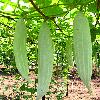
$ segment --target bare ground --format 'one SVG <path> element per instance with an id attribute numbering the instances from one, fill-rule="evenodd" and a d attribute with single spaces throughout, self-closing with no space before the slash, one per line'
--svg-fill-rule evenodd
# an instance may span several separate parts
<path id="1" fill-rule="evenodd" d="M 92 95 L 89 94 L 87 89 L 83 84 L 81 80 L 68 80 L 69 85 L 68 86 L 68 96 L 66 96 L 66 85 L 61 82 L 65 80 L 60 79 L 56 80 L 57 84 L 53 83 L 52 82 L 50 90 L 52 92 L 48 95 L 46 95 L 47 100 L 100 100 L 100 78 L 95 78 L 97 79 L 92 79 L 91 84 L 93 93 L 92 94 Z M 35 100 L 36 94 L 37 93 L 33 94 L 33 95 L 28 92 L 26 93 L 25 91 L 20 93 L 20 90 L 19 89 L 22 84 L 25 83 L 25 79 L 24 81 L 21 77 L 17 79 L 16 80 L 17 76 L 13 75 L 8 75 L 0 74 L 0 98 L 1 98 L 0 100 Z M 31 88 L 35 86 L 34 84 L 35 82 L 36 77 L 32 72 L 30 75 L 30 79 L 31 78 L 33 82 L 32 84 L 28 84 L 29 87 Z M 23 95 L 27 95 L 25 94 L 30 95 L 33 97 L 30 99 L 23 99 Z M 15 97 L 20 96 L 20 99 L 19 99 Z M 60 99 L 57 99 L 58 98 Z"/>

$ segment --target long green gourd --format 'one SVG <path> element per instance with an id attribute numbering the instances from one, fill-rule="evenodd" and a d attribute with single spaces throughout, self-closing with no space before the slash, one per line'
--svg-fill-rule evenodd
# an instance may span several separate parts
<path id="1" fill-rule="evenodd" d="M 65 48 L 66 52 L 66 59 L 68 63 L 68 65 L 73 66 L 72 51 L 72 40 L 73 39 L 70 38 L 66 39 L 66 50 Z"/>
<path id="2" fill-rule="evenodd" d="M 49 89 L 49 85 L 51 80 L 53 68 L 53 58 L 54 60 L 53 53 L 53 49 L 52 40 L 50 34 L 50 30 L 46 22 L 43 22 L 42 26 L 41 27 L 39 32 L 38 43 L 38 80 L 37 95 L 37 99 L 35 100 L 40 100 L 40 98 L 44 96 L 48 90 Z"/>
<path id="3" fill-rule="evenodd" d="M 77 65 L 79 75 L 81 79 L 88 89 L 90 91 L 91 91 L 90 87 L 90 83 L 92 72 L 92 46 L 91 42 L 90 29 L 88 20 L 84 15 L 82 12 L 79 12 L 76 16 L 74 20 L 74 26 L 73 33 L 74 45 L 75 57 L 75 61 Z"/>
<path id="4" fill-rule="evenodd" d="M 26 48 L 26 44 L 27 32 L 25 24 L 22 18 L 18 19 L 18 20 L 16 24 L 15 32 L 14 37 L 14 45 L 13 43 L 14 48 L 14 52 L 15 58 L 16 66 L 18 69 L 20 73 L 25 79 L 29 81 L 29 77 L 28 76 L 29 72 L 28 65 L 27 53 Z"/>

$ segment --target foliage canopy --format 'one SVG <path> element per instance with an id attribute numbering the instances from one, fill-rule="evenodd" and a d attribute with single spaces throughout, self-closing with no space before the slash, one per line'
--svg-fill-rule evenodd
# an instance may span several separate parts
<path id="1" fill-rule="evenodd" d="M 54 51 L 54 65 L 60 66 L 62 70 L 68 66 L 68 64 L 72 65 L 72 60 L 74 61 L 73 33 L 73 21 L 76 15 L 79 11 L 83 12 L 84 14 L 87 18 L 89 23 L 91 36 L 92 46 L 92 53 L 93 63 L 94 61 L 99 68 L 100 64 L 100 0 L 0 0 L 0 64 L 3 64 L 9 66 L 15 66 L 15 59 L 13 51 L 13 45 L 15 30 L 16 23 L 18 19 L 23 18 L 27 29 L 27 40 L 26 47 L 27 52 L 28 64 L 31 65 L 33 64 L 37 65 L 38 55 L 38 40 L 39 30 L 43 21 L 46 21 L 50 29 L 51 33 L 52 40 L 55 48 Z M 67 41 L 71 41 L 69 45 L 69 47 Z"/>

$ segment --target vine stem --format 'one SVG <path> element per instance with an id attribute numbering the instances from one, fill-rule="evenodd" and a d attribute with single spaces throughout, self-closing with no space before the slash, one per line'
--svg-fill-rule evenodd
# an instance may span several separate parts
<path id="1" fill-rule="evenodd" d="M 46 20 L 50 19 L 51 20 L 53 21 L 56 26 L 57 27 L 58 27 L 61 32 L 63 32 L 59 25 L 55 22 L 55 17 L 51 17 L 47 16 L 41 11 L 39 7 L 37 7 L 37 5 L 32 1 L 34 0 L 29 0 L 33 6 L 36 10 L 37 11 L 39 12 L 42 17 Z"/>
<path id="2" fill-rule="evenodd" d="M 33 6 L 42 16 L 43 17 L 46 19 L 49 19 L 49 17 L 45 16 L 45 14 L 40 10 L 41 9 L 37 7 L 33 1 L 34 0 L 29 0 Z"/>

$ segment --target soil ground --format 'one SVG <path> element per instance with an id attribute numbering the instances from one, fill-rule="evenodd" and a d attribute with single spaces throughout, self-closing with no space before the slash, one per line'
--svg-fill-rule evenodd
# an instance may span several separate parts
<path id="1" fill-rule="evenodd" d="M 56 80 L 57 84 L 53 83 L 52 82 L 50 90 L 52 92 L 48 95 L 46 95 L 46 100 L 100 100 L 100 78 L 96 77 L 98 78 L 92 79 L 91 84 L 93 93 L 92 94 L 92 95 L 89 94 L 87 89 L 83 84 L 81 80 L 78 80 L 74 79 L 68 80 L 69 85 L 68 86 L 68 96 L 66 96 L 66 86 L 62 81 L 64 80 L 60 79 Z M 28 92 L 26 94 L 29 95 L 30 95 L 34 98 L 28 99 L 23 99 L 23 97 L 21 98 L 22 95 L 26 95 L 25 94 L 25 91 L 20 93 L 19 87 L 20 88 L 23 85 L 21 84 L 25 83 L 25 79 L 24 81 L 21 77 L 19 79 L 16 75 L 12 75 L 4 74 L 0 73 L 0 100 L 35 100 L 36 93 L 32 95 Z M 29 87 L 31 88 L 35 86 L 34 84 L 36 77 L 33 73 L 30 73 L 30 78 L 31 78 L 33 82 L 32 84 L 28 84 Z M 19 94 L 20 94 L 20 99 L 16 98 Z M 60 99 L 57 99 L 58 98 Z"/>

